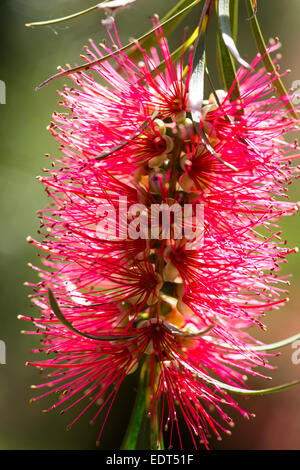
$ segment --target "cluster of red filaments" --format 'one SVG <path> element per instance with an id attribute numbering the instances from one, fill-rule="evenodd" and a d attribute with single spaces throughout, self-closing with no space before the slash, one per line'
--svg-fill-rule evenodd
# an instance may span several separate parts
<path id="1" fill-rule="evenodd" d="M 265 72 L 258 55 L 253 62 L 251 71 L 240 69 L 237 75 L 241 96 L 235 99 L 232 91 L 212 93 L 201 107 L 201 123 L 196 125 L 192 122 L 188 91 L 191 71 L 191 57 L 186 67 L 172 62 L 166 40 L 158 26 L 157 32 L 158 50 L 152 49 L 149 56 L 140 50 L 143 60 L 136 64 L 122 52 L 114 52 L 115 68 L 107 60 L 91 67 L 102 83 L 89 73 L 73 74 L 74 88 L 65 88 L 61 94 L 64 112 L 53 116 L 50 130 L 60 144 L 61 155 L 59 159 L 52 158 L 52 168 L 40 179 L 53 203 L 40 214 L 42 241 L 29 240 L 42 250 L 44 269 L 36 268 L 42 280 L 34 287 L 33 303 L 42 312 L 39 318 L 29 318 L 37 328 L 32 334 L 42 335 L 40 350 L 49 354 L 46 360 L 29 363 L 47 371 L 45 382 L 34 387 L 47 390 L 36 399 L 57 392 L 61 397 L 48 409 L 59 408 L 64 412 L 82 403 L 81 411 L 71 424 L 96 403 L 98 408 L 92 422 L 104 412 L 99 439 L 112 404 L 124 379 L 146 363 L 150 396 L 147 412 L 158 423 L 159 437 L 165 432 L 170 446 L 174 433 L 178 434 L 181 446 L 180 426 L 185 422 L 196 448 L 200 442 L 207 446 L 209 434 L 229 433 L 233 422 L 223 409 L 226 404 L 238 409 L 244 416 L 249 417 L 228 394 L 225 385 L 243 387 L 247 374 L 260 375 L 254 370 L 257 365 L 266 365 L 265 354 L 254 349 L 257 343 L 245 330 L 254 324 L 262 328 L 261 317 L 268 309 L 276 308 L 286 301 L 287 278 L 279 273 L 280 265 L 291 251 L 280 238 L 279 218 L 296 212 L 297 206 L 287 200 L 286 190 L 297 170 L 291 166 L 297 144 L 287 143 L 282 136 L 295 130 L 297 123 L 285 110 L 289 97 L 272 97 L 272 86 L 276 77 Z M 120 198 L 126 198 L 128 206 L 141 203 L 148 209 L 154 204 L 201 205 L 204 209 L 204 239 L 199 249 L 189 249 L 185 238 L 175 239 L 172 225 L 169 238 L 152 238 L 149 225 L 149 237 L 132 239 L 127 235 L 121 239 L 102 237 L 99 229 L 99 206 L 107 201 L 118 211 Z M 54 315 L 47 295 L 50 288 L 65 318 L 80 334 L 69 328 Z M 104 53 L 93 42 L 86 50 L 86 61 L 91 62 L 112 51 L 104 44 Z M 165 72 L 156 72 L 162 58 L 166 62 Z M 119 220 L 117 230 L 124 229 Z"/>

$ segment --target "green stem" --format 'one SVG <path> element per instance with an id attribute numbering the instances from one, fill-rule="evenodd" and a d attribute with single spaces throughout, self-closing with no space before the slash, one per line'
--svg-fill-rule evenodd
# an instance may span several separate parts
<path id="1" fill-rule="evenodd" d="M 121 446 L 121 450 L 164 450 L 163 437 L 159 438 L 160 430 L 159 423 L 156 417 L 160 415 L 159 410 L 149 416 L 148 414 L 150 407 L 151 395 L 151 357 L 147 357 L 142 366 L 140 373 L 139 383 L 135 402 L 129 424 L 123 441 Z"/>

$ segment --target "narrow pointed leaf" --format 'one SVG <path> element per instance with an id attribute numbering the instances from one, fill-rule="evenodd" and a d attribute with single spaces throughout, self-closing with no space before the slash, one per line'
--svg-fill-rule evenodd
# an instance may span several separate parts
<path id="1" fill-rule="evenodd" d="M 190 80 L 189 89 L 189 98 L 191 109 L 192 118 L 195 123 L 200 123 L 201 117 L 201 110 L 204 94 L 204 77 L 206 57 L 205 49 L 206 43 L 206 34 L 209 21 L 213 5 L 213 1 L 209 0 L 206 0 L 202 12 L 199 23 L 198 37 L 193 58 L 193 68 Z"/>
<path id="2" fill-rule="evenodd" d="M 220 72 L 222 78 L 223 84 L 225 90 L 229 91 L 236 78 L 236 71 L 233 59 L 225 45 L 219 27 L 218 30 L 218 36 L 217 40 L 218 54 L 218 60 Z M 238 86 L 233 96 L 233 99 L 239 96 Z"/>
<path id="3" fill-rule="evenodd" d="M 206 56 L 205 51 L 205 37 L 203 36 L 199 42 L 196 51 L 195 56 L 198 60 L 194 68 L 190 81 L 190 91 L 189 98 L 191 106 L 191 112 L 194 123 L 199 123 L 201 119 L 201 109 L 204 96 L 204 72 Z"/>
<path id="4" fill-rule="evenodd" d="M 67 16 L 54 19 L 30 23 L 25 24 L 26 27 L 46 26 L 68 21 L 80 17 L 89 13 L 101 10 L 107 10 L 114 11 L 123 8 L 136 1 L 137 0 L 104 0 L 104 1 L 94 6 Z"/>
<path id="5" fill-rule="evenodd" d="M 235 43 L 237 41 L 238 23 L 238 15 L 239 7 L 238 9 L 239 4 L 239 0 L 230 0 L 230 22 L 232 34 L 232 36 Z"/>
<path id="6" fill-rule="evenodd" d="M 288 96 L 286 89 L 283 83 L 267 50 L 266 46 L 255 12 L 255 8 L 253 4 L 252 0 L 247 0 L 247 4 L 250 17 L 251 15 L 250 21 L 252 28 L 253 35 L 255 39 L 258 49 L 262 57 L 263 62 L 265 67 L 268 72 L 273 74 L 277 78 L 273 83 L 274 88 L 278 97 L 284 97 Z M 289 100 L 286 104 L 286 108 L 294 119 L 298 120 L 299 119 L 298 115 L 293 106 L 292 102 Z"/>
<path id="7" fill-rule="evenodd" d="M 300 380 L 296 380 L 288 383 L 277 386 L 264 389 L 256 390 L 243 389 L 238 387 L 235 387 L 218 381 L 210 382 L 223 390 L 229 391 L 232 393 L 240 394 L 242 395 L 249 396 L 264 395 L 269 394 L 287 389 L 299 384 L 300 384 Z"/>
<path id="8" fill-rule="evenodd" d="M 232 85 L 236 79 L 236 70 L 233 58 L 226 46 L 223 39 L 219 22 L 218 27 L 218 36 L 217 40 L 218 58 L 218 62 L 221 76 L 223 81 L 223 85 L 225 90 L 229 91 Z M 237 35 L 238 15 L 238 0 L 230 0 L 230 21 L 233 39 L 236 40 Z M 232 94 L 232 98 L 233 100 L 240 97 L 239 86 L 236 80 L 236 85 L 235 89 Z"/>
<path id="9" fill-rule="evenodd" d="M 230 20 L 230 0 L 218 0 L 218 19 L 222 37 L 225 45 L 232 55 L 235 60 L 242 66 L 250 70 L 250 65 L 241 57 L 238 51 L 233 38 L 232 35 Z"/>
<path id="10" fill-rule="evenodd" d="M 233 393 L 249 396 L 264 395 L 287 389 L 299 384 L 300 384 L 300 380 L 292 381 L 292 382 L 269 388 L 257 390 L 253 390 L 245 389 L 233 386 L 211 378 L 209 380 L 204 374 L 200 373 L 193 367 L 189 364 L 184 361 L 180 358 L 176 357 L 176 358 L 181 365 L 207 383 L 220 389 L 225 391 L 229 391 Z"/>
<path id="11" fill-rule="evenodd" d="M 293 336 L 277 342 L 265 345 L 261 345 L 257 346 L 251 345 L 247 348 L 253 351 L 270 351 L 284 347 L 300 339 L 300 333 L 297 334 Z M 219 344 L 219 346 L 223 348 L 228 350 L 237 351 L 237 349 L 232 347 L 225 344 Z"/>
<path id="12" fill-rule="evenodd" d="M 299 339 L 300 339 L 300 333 L 298 333 L 298 334 L 280 341 L 267 345 L 258 346 L 254 346 L 252 349 L 256 351 L 268 351 L 278 349 L 286 346 L 293 343 L 294 342 Z"/>
<path id="13" fill-rule="evenodd" d="M 89 8 L 64 17 L 59 18 L 50 20 L 36 22 L 30 23 L 25 24 L 26 27 L 33 27 L 51 25 L 59 23 L 68 21 L 74 19 L 92 12 L 99 11 L 99 4 L 98 4 Z M 107 1 L 109 0 L 104 0 L 106 1 L 101 3 L 103 4 L 109 2 Z"/>
<path id="14" fill-rule="evenodd" d="M 107 336 L 95 335 L 83 332 L 74 327 L 71 322 L 68 321 L 62 313 L 54 296 L 51 290 L 48 289 L 49 300 L 52 309 L 57 318 L 61 321 L 62 324 L 75 333 L 86 338 L 101 341 L 115 341 L 125 339 L 133 338 L 133 336 Z"/>
<path id="15" fill-rule="evenodd" d="M 137 42 L 145 49 L 147 49 L 156 43 L 156 28 L 153 28 L 139 38 L 127 44 L 112 54 L 108 54 L 94 61 L 66 70 L 61 71 L 49 78 L 36 87 L 37 90 L 58 78 L 72 74 L 88 70 L 92 67 L 111 58 L 116 54 L 123 52 L 135 46 Z M 168 35 L 191 9 L 202 0 L 181 0 L 178 5 L 186 5 L 185 7 L 178 10 L 178 12 L 176 7 L 172 10 L 177 12 L 171 16 L 166 15 L 166 19 L 163 19 L 160 25 L 164 30 L 164 34 Z M 134 52 L 128 54 L 132 59 L 134 56 Z"/>

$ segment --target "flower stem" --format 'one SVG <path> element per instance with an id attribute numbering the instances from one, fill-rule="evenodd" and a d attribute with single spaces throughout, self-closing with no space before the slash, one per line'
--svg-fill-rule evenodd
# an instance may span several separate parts
<path id="1" fill-rule="evenodd" d="M 147 357 L 144 362 L 141 368 L 138 388 L 135 403 L 129 424 L 123 441 L 121 446 L 121 450 L 160 450 L 164 449 L 163 438 L 160 434 L 159 425 L 157 418 L 159 414 L 154 412 L 150 414 L 151 390 L 151 357 Z"/>

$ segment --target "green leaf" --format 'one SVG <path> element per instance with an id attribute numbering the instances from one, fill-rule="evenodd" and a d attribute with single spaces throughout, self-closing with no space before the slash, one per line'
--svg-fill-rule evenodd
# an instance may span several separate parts
<path id="1" fill-rule="evenodd" d="M 148 414 L 150 403 L 150 391 L 151 387 L 150 382 L 151 381 L 149 360 L 146 359 L 141 369 L 138 388 L 135 402 L 129 424 L 123 441 L 121 446 L 121 450 L 164 450 L 163 438 L 161 437 L 158 448 L 156 448 L 157 442 L 159 439 L 159 430 L 157 425 Z M 159 411 L 157 411 L 156 415 L 160 415 Z"/>
<path id="2" fill-rule="evenodd" d="M 230 16 L 230 0 L 218 0 L 217 5 L 218 20 L 221 32 L 222 38 L 226 47 L 230 52 L 235 60 L 242 66 L 248 69 L 252 67 L 243 59 L 241 57 L 238 51 L 232 36 Z"/>
<path id="3" fill-rule="evenodd" d="M 232 36 L 235 43 L 237 41 L 238 23 L 238 10 L 239 0 L 230 0 L 230 22 L 232 34 Z"/>
<path id="4" fill-rule="evenodd" d="M 82 11 L 63 17 L 55 19 L 49 20 L 30 23 L 25 24 L 26 27 L 33 27 L 51 25 L 71 20 L 87 14 L 92 12 L 99 11 L 98 4 Z M 110 0 L 104 0 L 103 4 L 104 3 L 106 3 Z"/>
<path id="5" fill-rule="evenodd" d="M 108 54 L 96 60 L 89 63 L 62 71 L 52 76 L 40 84 L 36 89 L 37 90 L 58 78 L 72 74 L 88 70 L 94 66 L 113 57 L 117 53 L 126 51 L 136 45 L 137 41 L 144 49 L 148 49 L 156 44 L 156 28 L 153 28 L 136 40 L 129 43 L 113 53 L 114 54 Z M 181 0 L 165 17 L 160 24 L 163 29 L 166 36 L 170 33 L 191 9 L 198 4 L 201 0 Z M 128 54 L 134 60 L 135 54 L 139 54 L 139 52 L 135 51 Z M 170 13 L 174 13 L 170 17 Z"/>
<path id="6" fill-rule="evenodd" d="M 299 339 L 300 339 L 300 333 L 297 334 L 293 336 L 277 342 L 265 345 L 258 345 L 260 346 L 250 345 L 248 348 L 252 351 L 269 351 L 281 348 L 293 343 Z M 226 344 L 220 344 L 218 345 L 224 349 L 235 351 L 238 351 L 239 349 L 231 347 Z"/>
<path id="7" fill-rule="evenodd" d="M 137 0 L 104 0 L 96 5 L 87 9 L 83 10 L 67 16 L 54 19 L 30 23 L 25 24 L 26 27 L 46 26 L 55 24 L 68 21 L 82 16 L 92 12 L 98 11 L 102 9 L 107 9 L 115 10 L 119 8 L 122 8 L 136 1 Z"/>
<path id="8" fill-rule="evenodd" d="M 259 346 L 254 346 L 252 349 L 256 351 L 268 351 L 281 348 L 293 343 L 294 342 L 299 339 L 300 339 L 300 333 L 297 334 L 293 336 L 277 342 L 271 344 Z"/>
<path id="9" fill-rule="evenodd" d="M 218 29 L 217 47 L 218 49 L 218 60 L 220 72 L 225 90 L 229 91 L 236 78 L 236 71 L 233 59 L 225 45 L 219 27 Z M 233 99 L 240 96 L 238 85 L 234 94 L 233 95 Z"/>
<path id="10" fill-rule="evenodd" d="M 208 379 L 204 374 L 200 373 L 193 367 L 187 363 L 177 356 L 176 358 L 179 363 L 188 370 L 210 385 L 225 391 L 231 391 L 229 392 L 247 396 L 264 395 L 287 389 L 299 384 L 300 384 L 300 380 L 292 381 L 292 382 L 273 387 L 264 389 L 256 390 L 252 390 L 235 387 L 212 378 Z"/>
<path id="11" fill-rule="evenodd" d="M 256 390 L 252 390 L 244 389 L 232 386 L 216 381 L 216 385 L 222 389 L 223 390 L 229 391 L 232 393 L 240 394 L 242 395 L 249 396 L 264 395 L 269 394 L 287 389 L 299 384 L 300 384 L 300 380 L 296 380 L 288 383 L 277 386 L 264 389 Z"/>
<path id="12" fill-rule="evenodd" d="M 243 389 L 238 387 L 231 386 L 218 381 L 215 381 L 212 383 L 223 390 L 229 391 L 232 393 L 240 394 L 242 395 L 249 396 L 264 395 L 269 394 L 287 389 L 299 384 L 300 384 L 300 380 L 296 380 L 289 383 L 288 383 L 273 387 L 264 389 L 256 390 Z"/>
<path id="13" fill-rule="evenodd" d="M 247 6 L 249 12 L 253 35 L 255 39 L 258 49 L 262 57 L 263 62 L 266 69 L 269 73 L 273 74 L 276 78 L 272 84 L 274 86 L 276 93 L 278 97 L 284 97 L 288 96 L 287 92 L 283 83 L 270 56 L 270 55 L 267 51 L 266 45 L 260 28 L 252 1 L 253 0 L 247 0 Z M 298 115 L 293 106 L 292 102 L 289 100 L 286 104 L 286 108 L 294 119 L 298 120 L 299 119 Z"/>
<path id="14" fill-rule="evenodd" d="M 217 39 L 218 61 L 220 72 L 225 90 L 229 91 L 236 78 L 236 71 L 234 61 L 231 55 L 224 42 L 221 31 L 220 22 L 220 17 L 218 17 L 218 35 Z M 230 5 L 230 19 L 232 34 L 235 41 L 237 36 L 238 14 L 238 0 L 231 0 Z M 232 95 L 232 100 L 240 97 L 238 82 L 235 89 Z"/>
<path id="15" fill-rule="evenodd" d="M 204 96 L 204 77 L 206 57 L 205 49 L 206 43 L 206 34 L 211 13 L 214 1 L 206 0 L 200 17 L 198 32 L 198 37 L 193 58 L 192 72 L 189 87 L 189 98 L 191 109 L 192 118 L 195 123 L 200 123 L 201 117 L 201 109 Z"/>
<path id="16" fill-rule="evenodd" d="M 56 316 L 61 322 L 67 328 L 77 334 L 86 338 L 95 340 L 100 341 L 118 341 L 124 339 L 129 339 L 134 337 L 132 336 L 108 336 L 94 335 L 87 333 L 82 332 L 73 326 L 71 322 L 68 321 L 62 313 L 54 296 L 51 290 L 48 288 L 48 294 L 51 308 Z"/>

